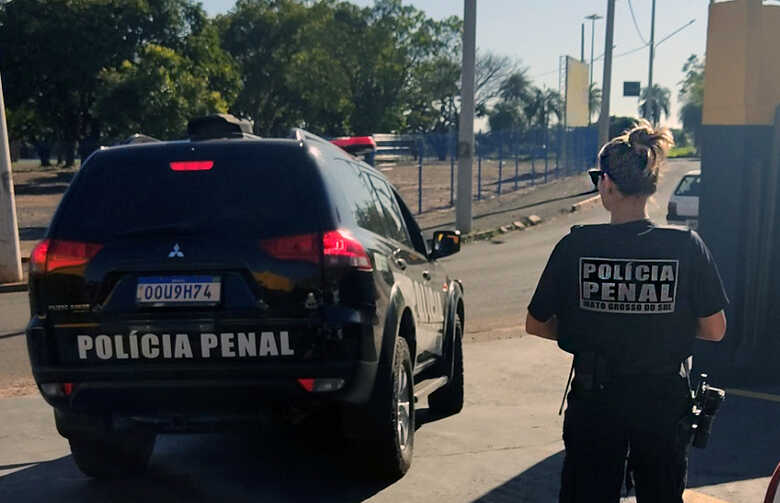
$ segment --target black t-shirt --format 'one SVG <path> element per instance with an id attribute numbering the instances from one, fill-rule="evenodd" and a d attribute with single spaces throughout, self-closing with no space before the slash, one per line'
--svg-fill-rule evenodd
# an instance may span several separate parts
<path id="1" fill-rule="evenodd" d="M 656 369 L 675 365 L 691 355 L 699 318 L 714 315 L 729 303 L 716 265 L 707 247 L 695 231 L 680 227 L 657 227 L 647 219 L 616 225 L 610 224 L 576 227 L 557 244 L 543 273 L 528 309 L 533 317 L 544 322 L 554 315 L 558 317 L 558 343 L 561 348 L 572 353 L 594 351 L 607 356 L 617 372 L 634 373 L 652 372 Z"/>

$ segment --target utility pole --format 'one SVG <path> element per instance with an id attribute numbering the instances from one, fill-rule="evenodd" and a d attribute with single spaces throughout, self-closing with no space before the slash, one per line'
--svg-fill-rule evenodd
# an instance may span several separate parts
<path id="1" fill-rule="evenodd" d="M 474 98 L 475 76 L 476 28 L 476 0 L 464 0 L 464 22 L 462 72 L 461 99 L 461 111 L 459 129 L 458 154 L 458 176 L 456 206 L 456 228 L 464 233 L 470 232 L 472 227 L 472 170 L 474 147 L 474 119 L 475 107 Z"/>
<path id="2" fill-rule="evenodd" d="M 604 67 L 602 87 L 602 96 L 601 113 L 599 119 L 599 147 L 603 146 L 609 139 L 609 121 L 610 107 L 611 77 L 614 27 L 615 0 L 608 0 L 607 19 L 605 42 Z"/>
<path id="3" fill-rule="evenodd" d="M 4 103 L 1 79 L 0 81 L 0 283 L 19 282 L 23 279 L 21 262 L 14 189 L 12 178 L 12 173 Z"/>
<path id="4" fill-rule="evenodd" d="M 585 23 L 581 23 L 581 59 L 580 61 L 584 63 L 585 59 L 584 58 L 584 53 L 585 33 Z"/>
<path id="5" fill-rule="evenodd" d="M 653 85 L 653 69 L 655 46 L 654 29 L 655 31 L 655 20 L 656 0 L 652 0 L 651 28 L 649 46 L 650 50 L 649 55 L 649 70 L 648 85 L 648 89 L 652 89 Z"/>

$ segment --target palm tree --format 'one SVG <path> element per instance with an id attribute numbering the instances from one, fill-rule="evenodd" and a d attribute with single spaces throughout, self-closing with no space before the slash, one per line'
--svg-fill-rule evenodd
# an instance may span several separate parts
<path id="1" fill-rule="evenodd" d="M 662 114 L 668 118 L 670 110 L 670 90 L 661 86 L 655 84 L 650 88 L 643 88 L 640 99 L 639 112 L 642 117 L 649 120 L 656 126 L 660 120 Z"/>
<path id="2" fill-rule="evenodd" d="M 558 92 L 551 89 L 545 89 L 533 88 L 529 98 L 524 107 L 524 112 L 530 123 L 540 127 L 547 128 L 549 125 L 550 115 L 553 114 L 560 121 L 563 114 L 563 100 L 561 96 Z"/>
<path id="3" fill-rule="evenodd" d="M 594 112 L 598 113 L 601 106 L 602 97 L 602 93 L 601 89 L 597 87 L 594 83 L 591 83 L 589 87 L 589 101 L 588 105 L 589 109 L 589 124 L 591 123 Z"/>
<path id="4" fill-rule="evenodd" d="M 527 76 L 525 71 L 518 71 L 509 76 L 501 85 L 499 91 L 499 95 L 504 102 L 517 103 L 527 101 L 532 91 L 531 83 Z"/>

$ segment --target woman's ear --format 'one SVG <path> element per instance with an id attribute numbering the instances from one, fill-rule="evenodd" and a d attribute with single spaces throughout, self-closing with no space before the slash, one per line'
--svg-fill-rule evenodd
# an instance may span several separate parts
<path id="1" fill-rule="evenodd" d="M 615 188 L 614 183 L 611 179 L 609 175 L 605 173 L 603 176 L 602 182 L 604 185 L 604 189 L 607 194 L 611 194 L 614 192 Z"/>

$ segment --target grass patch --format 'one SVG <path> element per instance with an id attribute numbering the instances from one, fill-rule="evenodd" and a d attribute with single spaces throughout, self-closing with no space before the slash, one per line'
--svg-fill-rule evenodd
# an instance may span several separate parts
<path id="1" fill-rule="evenodd" d="M 674 147 L 669 151 L 668 158 L 698 157 L 694 146 L 686 146 L 684 147 Z"/>

